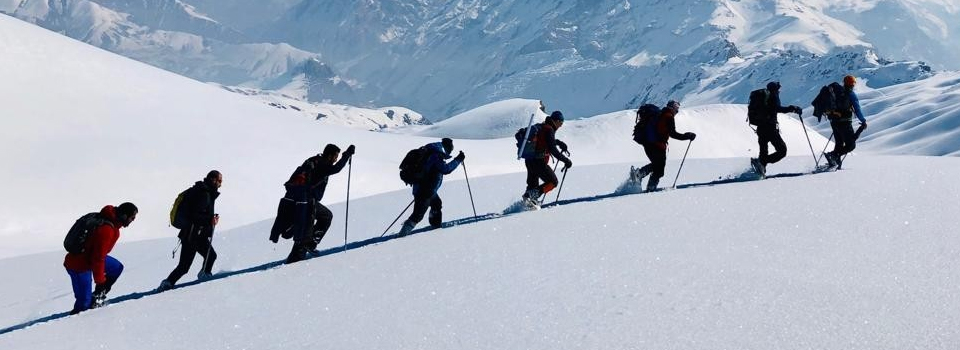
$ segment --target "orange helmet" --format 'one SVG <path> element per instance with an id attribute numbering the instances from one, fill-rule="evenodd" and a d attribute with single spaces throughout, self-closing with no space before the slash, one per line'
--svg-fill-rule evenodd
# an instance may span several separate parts
<path id="1" fill-rule="evenodd" d="M 851 87 L 856 85 L 856 79 L 855 77 L 851 75 L 848 75 L 843 78 L 843 82 L 844 86 L 849 86 Z"/>

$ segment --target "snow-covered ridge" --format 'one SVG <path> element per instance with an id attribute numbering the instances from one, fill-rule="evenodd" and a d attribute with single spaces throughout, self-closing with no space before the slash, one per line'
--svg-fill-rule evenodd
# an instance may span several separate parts
<path id="1" fill-rule="evenodd" d="M 372 131 L 385 131 L 404 126 L 429 125 L 430 121 L 414 111 L 401 107 L 386 107 L 374 109 L 357 107 L 346 105 L 323 103 L 313 103 L 280 93 L 248 88 L 220 86 L 225 90 L 259 99 L 269 106 L 284 110 L 291 110 L 313 119 L 323 124 L 357 128 Z"/>

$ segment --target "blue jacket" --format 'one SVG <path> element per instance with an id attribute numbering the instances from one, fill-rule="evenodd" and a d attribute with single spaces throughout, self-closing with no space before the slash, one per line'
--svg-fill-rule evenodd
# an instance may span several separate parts
<path id="1" fill-rule="evenodd" d="M 453 160 L 448 163 L 444 161 L 452 157 L 445 152 L 440 142 L 435 142 L 424 146 L 431 150 L 430 154 L 425 162 L 424 169 L 425 174 L 422 182 L 413 185 L 412 190 L 415 196 L 422 190 L 429 190 L 433 195 L 438 191 L 442 183 L 443 176 L 452 173 L 459 166 L 461 162 L 457 160 Z"/>
<path id="2" fill-rule="evenodd" d="M 861 123 L 865 123 L 865 119 L 863 115 L 857 94 L 851 89 L 848 89 L 848 93 L 850 98 L 850 101 L 853 107 L 855 115 Z"/>

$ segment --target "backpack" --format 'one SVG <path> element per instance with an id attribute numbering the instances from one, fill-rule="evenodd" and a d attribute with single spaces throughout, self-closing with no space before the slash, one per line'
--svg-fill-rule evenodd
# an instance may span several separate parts
<path id="1" fill-rule="evenodd" d="M 836 82 L 835 82 L 821 88 L 819 93 L 811 103 L 814 108 L 814 116 L 818 116 L 818 121 L 822 120 L 822 115 L 827 114 L 828 119 L 837 119 L 847 114 L 853 107 L 847 90 L 840 84 Z"/>
<path id="2" fill-rule="evenodd" d="M 399 174 L 402 181 L 408 185 L 413 185 L 422 181 L 425 176 L 425 164 L 430 154 L 430 151 L 426 145 L 409 151 L 402 160 L 399 167 L 400 171 Z"/>
<path id="3" fill-rule="evenodd" d="M 748 123 L 757 126 L 769 122 L 769 116 L 767 112 L 769 94 L 766 89 L 759 89 L 751 92 L 749 96 L 748 111 Z"/>
<path id="4" fill-rule="evenodd" d="M 92 232 L 101 225 L 106 224 L 113 225 L 110 221 L 105 218 L 98 212 L 93 212 L 81 216 L 72 226 L 65 237 L 63 245 L 67 252 L 76 254 L 80 254 L 84 252 L 87 239 Z"/>
<path id="5" fill-rule="evenodd" d="M 661 113 L 661 109 L 657 106 L 652 104 L 644 104 L 637 109 L 635 125 L 633 131 L 633 138 L 635 142 L 642 144 L 657 141 L 657 125 L 659 121 Z"/>
<path id="6" fill-rule="evenodd" d="M 182 205 L 181 205 L 184 199 L 192 187 L 179 193 L 174 202 L 170 212 L 170 225 L 178 229 L 186 229 L 190 224 L 187 218 Z"/>
<path id="7" fill-rule="evenodd" d="M 527 136 L 527 128 L 520 128 L 515 134 L 515 138 L 517 142 L 518 152 L 522 149 L 522 153 L 517 155 L 524 159 L 533 159 L 537 157 L 537 153 L 536 146 L 540 130 L 540 124 L 535 124 L 530 126 L 530 132 Z"/>

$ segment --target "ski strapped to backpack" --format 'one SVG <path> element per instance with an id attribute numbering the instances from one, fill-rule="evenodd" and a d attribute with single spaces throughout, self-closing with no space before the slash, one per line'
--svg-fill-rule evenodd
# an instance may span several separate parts
<path id="1" fill-rule="evenodd" d="M 767 89 L 759 89 L 751 92 L 749 96 L 748 111 L 748 116 L 747 120 L 750 125 L 758 126 L 769 122 L 769 116 L 767 112 L 767 108 L 769 97 L 769 93 Z"/>
<path id="2" fill-rule="evenodd" d="M 639 107 L 636 113 L 636 122 L 633 131 L 633 138 L 635 142 L 642 144 L 657 141 L 658 137 L 657 125 L 659 121 L 661 110 L 659 107 L 653 104 L 644 104 Z"/>
<path id="3" fill-rule="evenodd" d="M 533 159 L 537 158 L 538 152 L 536 148 L 536 144 L 538 141 L 541 124 L 534 124 L 526 128 L 520 128 L 515 134 L 515 138 L 517 142 L 518 152 L 519 158 L 526 159 Z"/>
<path id="4" fill-rule="evenodd" d="M 425 175 L 425 163 L 430 154 L 430 151 L 426 145 L 425 146 L 408 151 L 408 152 L 403 159 L 399 167 L 400 170 L 399 175 L 401 180 L 408 185 L 413 185 L 422 181 Z"/>
<path id="5" fill-rule="evenodd" d="M 98 212 L 93 212 L 81 216 L 73 225 L 69 230 L 64 240 L 64 247 L 67 252 L 77 254 L 84 253 L 87 239 L 93 231 L 102 225 L 107 224 L 112 226 L 113 224 Z"/>

